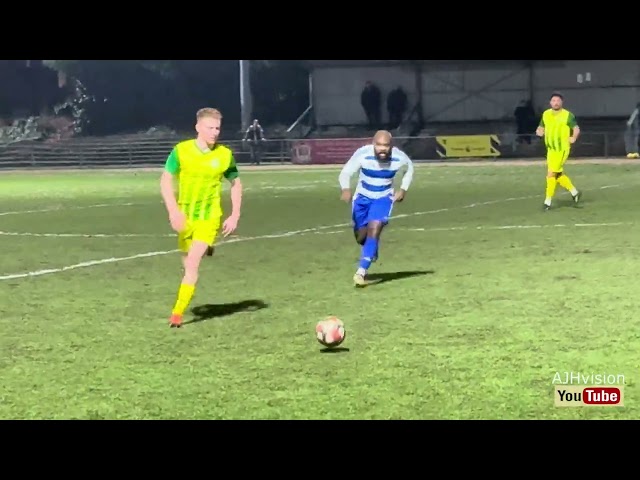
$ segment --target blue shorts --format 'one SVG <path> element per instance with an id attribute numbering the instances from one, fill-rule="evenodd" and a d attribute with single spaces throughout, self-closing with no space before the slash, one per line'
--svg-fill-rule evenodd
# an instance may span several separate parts
<path id="1" fill-rule="evenodd" d="M 354 231 L 367 226 L 369 222 L 375 221 L 379 221 L 384 225 L 388 224 L 393 207 L 393 196 L 391 195 L 377 199 L 370 199 L 361 195 L 357 195 L 352 202 L 352 219 Z"/>

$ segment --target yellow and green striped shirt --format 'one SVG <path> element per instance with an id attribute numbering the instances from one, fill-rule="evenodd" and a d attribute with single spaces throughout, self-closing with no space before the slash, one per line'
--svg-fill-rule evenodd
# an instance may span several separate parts
<path id="1" fill-rule="evenodd" d="M 226 146 L 217 144 L 212 150 L 202 151 L 194 139 L 179 143 L 175 146 L 166 161 L 165 170 L 173 175 L 177 175 L 179 180 L 178 193 L 178 204 L 189 220 L 208 220 L 222 215 L 221 198 L 222 179 L 234 180 L 239 174 L 232 151 Z"/>
<path id="2" fill-rule="evenodd" d="M 572 134 L 572 130 L 578 126 L 576 118 L 570 111 L 563 109 L 558 110 L 557 112 L 552 109 L 547 109 L 543 114 L 539 126 L 545 129 L 544 139 L 547 149 L 555 151 L 566 151 L 570 149 L 569 139 Z"/>

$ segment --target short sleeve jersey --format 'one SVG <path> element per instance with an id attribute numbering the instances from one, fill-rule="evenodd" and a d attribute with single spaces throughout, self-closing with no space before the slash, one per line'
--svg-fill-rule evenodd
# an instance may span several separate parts
<path id="1" fill-rule="evenodd" d="M 549 150 L 558 151 L 564 151 L 570 149 L 569 139 L 572 133 L 572 129 L 578 126 L 576 118 L 570 111 L 563 109 L 556 112 L 552 109 L 548 109 L 543 114 L 539 125 L 545 129 L 545 133 L 544 137 L 546 146 Z"/>
<path id="2" fill-rule="evenodd" d="M 207 220 L 221 215 L 221 193 L 222 179 L 234 180 L 239 174 L 233 153 L 228 147 L 218 144 L 212 149 L 203 152 L 194 140 L 187 140 L 176 145 L 168 157 L 165 164 L 165 170 L 179 178 L 178 204 L 189 220 Z"/>

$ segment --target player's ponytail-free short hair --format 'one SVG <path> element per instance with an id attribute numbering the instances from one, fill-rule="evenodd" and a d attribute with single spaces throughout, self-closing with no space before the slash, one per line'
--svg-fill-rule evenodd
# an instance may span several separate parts
<path id="1" fill-rule="evenodd" d="M 197 111 L 196 115 L 197 119 L 197 121 L 199 121 L 204 118 L 213 118 L 217 119 L 222 120 L 223 117 L 221 113 L 218 109 L 212 108 L 206 107 L 208 108 L 203 108 Z"/>
<path id="2" fill-rule="evenodd" d="M 564 99 L 563 95 L 559 92 L 555 91 L 557 92 L 553 92 L 550 98 L 551 100 L 554 97 L 558 97 L 562 100 L 564 100 Z"/>

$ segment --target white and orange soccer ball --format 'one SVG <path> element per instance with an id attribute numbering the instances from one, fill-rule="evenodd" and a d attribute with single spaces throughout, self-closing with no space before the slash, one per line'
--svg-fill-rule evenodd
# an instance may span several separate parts
<path id="1" fill-rule="evenodd" d="M 325 319 L 318 322 L 316 326 L 316 337 L 319 343 L 326 347 L 331 348 L 339 346 L 344 341 L 346 333 L 343 321 L 335 316 L 330 316 Z"/>

